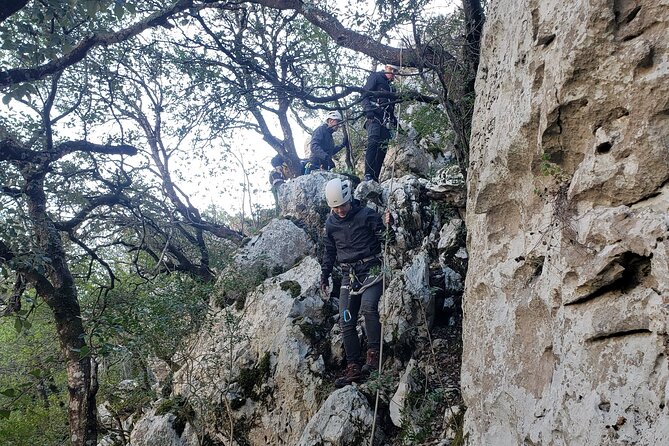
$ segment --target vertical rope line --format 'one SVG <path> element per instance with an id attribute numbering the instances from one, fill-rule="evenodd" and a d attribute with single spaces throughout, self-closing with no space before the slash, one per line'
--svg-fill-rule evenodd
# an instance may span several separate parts
<path id="1" fill-rule="evenodd" d="M 385 294 L 387 286 L 387 282 L 390 282 L 391 276 L 391 271 L 388 267 L 388 237 L 387 234 L 384 241 L 383 260 L 383 271 L 381 302 L 381 313 L 385 312 Z M 395 149 L 392 165 L 387 204 L 386 210 L 390 212 L 391 206 L 391 200 L 393 192 L 393 185 L 395 177 L 395 169 L 397 156 L 399 151 Z M 369 446 L 373 446 L 376 423 L 380 396 L 380 384 L 376 391 L 372 426 L 370 438 L 369 442 Z M 380 343 L 379 352 L 378 375 L 380 381 L 382 372 L 383 356 L 384 332 L 385 318 L 381 318 Z M 398 109 L 395 127 L 395 139 L 397 139 L 399 127 L 399 118 L 401 114 L 401 102 L 397 104 Z M 400 70 L 402 67 L 402 47 L 400 47 Z M 400 76 L 399 83 L 402 84 L 402 79 Z M 387 273 L 384 269 L 388 268 Z"/>

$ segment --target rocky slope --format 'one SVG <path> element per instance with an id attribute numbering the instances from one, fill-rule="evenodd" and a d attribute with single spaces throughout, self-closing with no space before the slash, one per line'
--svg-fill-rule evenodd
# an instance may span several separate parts
<path id="1" fill-rule="evenodd" d="M 395 240 L 387 250 L 387 287 L 380 309 L 384 326 L 384 372 L 365 383 L 334 390 L 333 381 L 343 371 L 344 355 L 337 320 L 336 298 L 322 300 L 319 290 L 321 241 L 324 219 L 329 211 L 323 197 L 324 183 L 338 175 L 321 171 L 289 181 L 280 188 L 281 215 L 241 248 L 221 276 L 212 303 L 214 310 L 205 325 L 181 355 L 180 369 L 170 375 L 163 375 L 155 387 L 170 390 L 141 415 L 123 422 L 132 446 L 153 445 L 356 445 L 368 443 L 374 429 L 375 444 L 403 444 L 408 437 L 415 444 L 454 437 L 461 426 L 459 380 L 461 348 L 461 299 L 467 260 L 464 227 L 457 205 L 464 203 L 464 180 L 457 169 L 445 169 L 431 182 L 411 174 L 379 183 L 361 183 L 354 195 L 379 211 L 389 208 L 395 217 Z M 374 410 L 377 389 L 380 395 L 376 417 Z M 109 436 L 101 444 L 113 444 Z"/>

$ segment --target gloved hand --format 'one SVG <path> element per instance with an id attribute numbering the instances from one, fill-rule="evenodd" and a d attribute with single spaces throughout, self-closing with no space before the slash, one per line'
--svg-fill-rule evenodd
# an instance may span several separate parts
<path id="1" fill-rule="evenodd" d="M 329 298 L 329 277 L 327 276 L 321 276 L 320 284 L 321 296 L 324 300 Z"/>

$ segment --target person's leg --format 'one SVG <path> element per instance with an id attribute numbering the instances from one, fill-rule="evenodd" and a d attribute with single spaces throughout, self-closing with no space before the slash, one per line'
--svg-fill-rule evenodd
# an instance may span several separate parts
<path id="1" fill-rule="evenodd" d="M 361 309 L 365 324 L 365 330 L 367 335 L 368 347 L 370 349 L 379 351 L 381 339 L 381 326 L 378 305 L 382 292 L 382 283 L 380 282 L 368 288 L 363 292 L 361 302 Z"/>
<path id="2" fill-rule="evenodd" d="M 314 171 L 322 169 L 323 159 L 312 155 L 312 156 L 309 161 L 311 165 L 309 174 L 310 173 Z"/>
<path id="3" fill-rule="evenodd" d="M 368 138 L 367 143 L 367 147 L 365 155 L 365 179 L 370 178 L 378 181 L 380 170 L 377 166 L 378 153 L 382 139 L 382 126 L 376 119 L 368 119 L 366 123 L 367 136 Z"/>
<path id="4" fill-rule="evenodd" d="M 387 151 L 388 146 L 390 138 L 390 131 L 384 126 L 379 125 L 379 138 L 378 149 L 376 150 L 373 167 L 374 172 L 376 172 L 374 179 L 378 181 L 383 164 Z"/>
<path id="5" fill-rule="evenodd" d="M 360 295 L 350 296 L 349 289 L 349 279 L 346 273 L 344 275 L 339 297 L 339 322 L 342 333 L 343 342 L 346 355 L 347 363 L 361 363 L 360 350 L 360 342 L 357 332 L 357 321 L 360 308 Z"/>
<path id="6" fill-rule="evenodd" d="M 360 306 L 360 296 L 350 296 L 348 287 L 350 282 L 346 274 L 341 285 L 339 303 L 339 320 L 347 362 L 346 374 L 335 380 L 335 387 L 341 388 L 354 382 L 359 382 L 364 380 L 364 376 L 361 369 L 360 344 L 357 332 L 357 319 Z"/>

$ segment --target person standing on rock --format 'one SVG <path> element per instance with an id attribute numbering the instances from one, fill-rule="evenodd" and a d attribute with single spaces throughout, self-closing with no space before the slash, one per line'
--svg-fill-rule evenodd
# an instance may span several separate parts
<path id="1" fill-rule="evenodd" d="M 336 111 L 330 111 L 326 117 L 326 122 L 317 128 L 313 133 L 309 145 L 311 154 L 309 160 L 310 165 L 307 173 L 316 170 L 330 170 L 335 167 L 332 157 L 337 154 L 340 150 L 348 145 L 348 141 L 345 137 L 341 144 L 335 146 L 333 135 L 340 127 L 343 121 L 341 114 Z"/>
<path id="2" fill-rule="evenodd" d="M 339 298 L 339 323 L 341 328 L 347 363 L 345 375 L 335 381 L 335 387 L 341 387 L 356 382 L 364 381 L 366 375 L 378 368 L 381 337 L 381 328 L 378 304 L 383 290 L 382 275 L 382 238 L 392 219 L 388 210 L 384 216 L 352 199 L 351 185 L 349 181 L 336 178 L 326 183 L 325 196 L 331 211 L 325 223 L 324 254 L 321 269 L 321 290 L 324 296 L 329 296 L 329 280 L 335 261 L 340 263 L 343 275 Z M 368 343 L 366 362 L 362 363 L 360 343 L 357 332 L 357 321 L 360 310 L 363 314 Z"/>
<path id="3" fill-rule="evenodd" d="M 362 100 L 366 121 L 364 125 L 367 132 L 367 147 L 365 155 L 365 168 L 364 181 L 378 181 L 389 142 L 392 136 L 392 132 L 397 126 L 397 120 L 394 113 L 395 103 L 392 98 L 367 95 Z M 399 72 L 398 66 L 386 64 L 383 71 L 371 73 L 363 89 L 369 92 L 395 93 L 392 83 L 395 77 Z"/>

